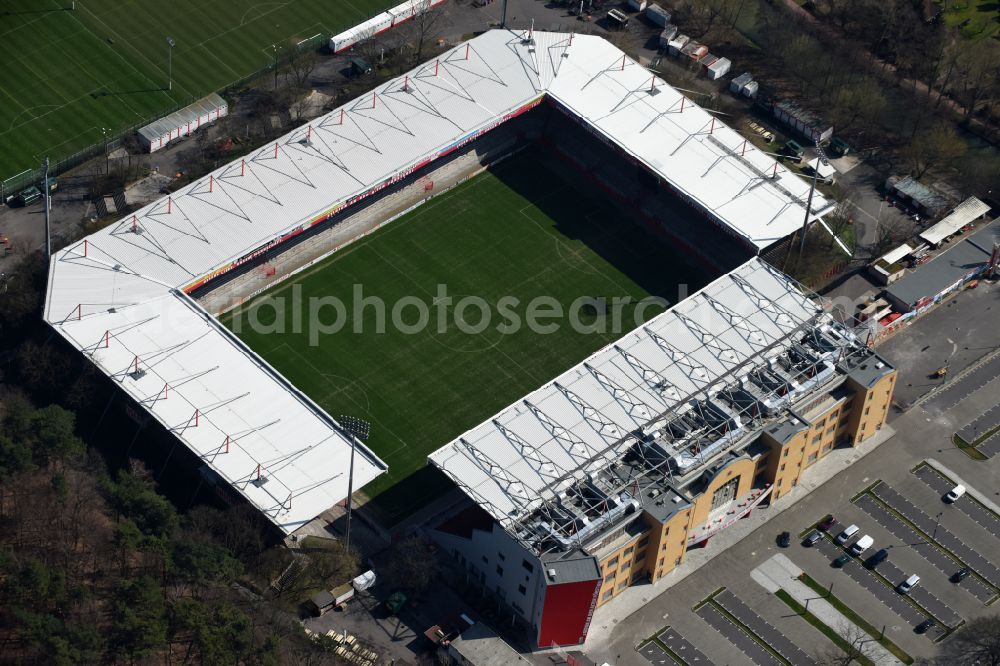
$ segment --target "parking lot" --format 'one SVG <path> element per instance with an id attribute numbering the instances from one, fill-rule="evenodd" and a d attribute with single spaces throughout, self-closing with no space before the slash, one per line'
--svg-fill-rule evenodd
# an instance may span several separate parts
<path id="1" fill-rule="evenodd" d="M 946 472 L 920 461 L 891 483 L 868 479 L 833 508 L 837 522 L 812 546 L 806 538 L 824 515 L 801 515 L 794 533 L 800 536 L 786 550 L 759 538 L 748 559 L 716 568 L 716 575 L 696 575 L 678 585 L 674 603 L 665 604 L 664 620 L 669 623 L 638 649 L 646 664 L 702 664 L 747 663 L 760 665 L 824 663 L 838 649 L 832 641 L 776 596 L 746 576 L 755 562 L 771 553 L 782 552 L 809 577 L 815 600 L 832 598 L 847 607 L 912 657 L 933 654 L 936 644 L 971 617 L 983 613 L 1000 592 L 996 585 L 1000 571 L 990 556 L 1000 552 L 1000 515 L 967 493 L 951 504 L 943 496 L 956 485 Z M 865 534 L 875 542 L 861 554 L 839 559 Z M 850 524 L 860 528 L 841 545 L 834 539 Z M 898 585 L 915 573 L 920 581 L 904 595 Z M 875 564 L 869 558 L 881 549 L 887 549 L 887 558 Z M 956 572 L 968 566 L 973 573 L 953 583 Z"/>

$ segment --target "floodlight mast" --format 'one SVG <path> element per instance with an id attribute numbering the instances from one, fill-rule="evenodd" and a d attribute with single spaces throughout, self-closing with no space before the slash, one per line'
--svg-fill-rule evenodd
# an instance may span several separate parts
<path id="1" fill-rule="evenodd" d="M 371 428 L 370 422 L 355 416 L 342 415 L 340 421 L 346 433 L 350 436 L 351 444 L 351 452 L 349 469 L 348 490 L 346 501 L 346 515 L 347 519 L 345 533 L 345 541 L 346 549 L 350 552 L 353 482 L 354 460 L 357 441 L 365 441 L 370 436 Z"/>
<path id="2" fill-rule="evenodd" d="M 50 166 L 48 157 L 46 157 L 43 163 L 43 186 L 44 208 L 45 237 L 46 259 L 47 265 L 51 259 L 51 243 L 50 220 L 50 204 L 49 172 Z"/>

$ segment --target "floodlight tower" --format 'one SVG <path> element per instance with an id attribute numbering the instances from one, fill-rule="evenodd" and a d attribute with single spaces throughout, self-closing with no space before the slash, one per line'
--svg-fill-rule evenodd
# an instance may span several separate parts
<path id="1" fill-rule="evenodd" d="M 356 416 L 342 415 L 340 421 L 346 433 L 350 436 L 351 444 L 351 452 L 349 469 L 348 490 L 346 505 L 346 549 L 350 551 L 353 480 L 354 462 L 356 443 L 366 441 L 370 435 L 371 429 L 371 423 Z"/>
<path id="2" fill-rule="evenodd" d="M 169 36 L 166 38 L 166 42 L 168 45 L 168 90 L 172 90 L 172 51 L 175 45 L 175 41 Z"/>
<path id="3" fill-rule="evenodd" d="M 44 208 L 45 236 L 46 258 L 47 264 L 51 259 L 51 243 L 50 220 L 50 205 L 49 170 L 50 166 L 48 157 L 46 157 L 42 164 L 43 172 L 43 186 Z"/>
<path id="4" fill-rule="evenodd" d="M 814 141 L 817 154 L 817 160 L 816 167 L 813 171 L 813 175 L 807 201 L 799 252 L 799 260 L 801 263 L 801 258 L 804 251 L 805 239 L 808 231 L 810 214 L 818 176 L 820 165 L 828 165 L 829 161 L 817 137 Z"/>

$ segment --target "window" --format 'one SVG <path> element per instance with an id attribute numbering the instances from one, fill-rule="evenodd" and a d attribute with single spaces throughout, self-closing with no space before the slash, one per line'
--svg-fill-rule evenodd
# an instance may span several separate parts
<path id="1" fill-rule="evenodd" d="M 605 566 L 609 568 L 613 567 L 617 565 L 619 561 L 619 557 L 615 555 L 615 557 L 608 561 Z"/>
<path id="2" fill-rule="evenodd" d="M 833 433 L 837 427 L 836 424 L 832 424 L 827 430 L 825 435 L 829 435 Z"/>
<path id="3" fill-rule="evenodd" d="M 779 471 L 782 472 L 785 470 L 786 466 L 784 463 L 780 465 Z"/>
<path id="4" fill-rule="evenodd" d="M 602 601 L 606 601 L 612 597 L 614 593 L 614 590 L 609 590 L 603 595 L 602 600 Z"/>
<path id="5" fill-rule="evenodd" d="M 616 575 L 615 572 L 612 572 L 604 578 L 604 582 L 605 584 L 609 583 L 613 581 Z"/>
<path id="6" fill-rule="evenodd" d="M 621 582 L 618 586 L 618 591 L 620 591 L 624 589 L 629 585 L 629 582 L 630 581 L 626 580 Z"/>
<path id="7" fill-rule="evenodd" d="M 503 574 L 503 567 L 498 564 L 496 567 L 496 571 L 497 575 L 502 576 Z"/>
<path id="8" fill-rule="evenodd" d="M 630 569 L 632 565 L 631 562 L 624 562 L 620 568 L 620 572 L 626 572 Z"/>
<path id="9" fill-rule="evenodd" d="M 866 416 L 869 415 L 870 409 L 870 407 L 866 407 L 864 411 L 864 415 Z"/>
<path id="10" fill-rule="evenodd" d="M 869 393 L 866 399 L 867 401 L 871 401 L 871 400 L 873 397 L 873 393 Z"/>
<path id="11" fill-rule="evenodd" d="M 484 554 L 482 557 L 482 560 L 484 564 L 488 564 L 488 559 Z"/>
<path id="12" fill-rule="evenodd" d="M 649 541 L 649 537 L 645 537 L 637 544 L 637 548 L 641 548 L 645 547 L 648 543 Z"/>
<path id="13" fill-rule="evenodd" d="M 837 410 L 833 410 L 828 417 L 831 421 L 836 419 L 839 413 Z"/>
<path id="14" fill-rule="evenodd" d="M 642 570 L 637 570 L 637 571 L 633 573 L 631 581 L 632 581 L 633 585 L 643 574 Z"/>
<path id="15" fill-rule="evenodd" d="M 681 558 L 682 557 L 678 556 L 675 561 L 675 566 L 679 566 L 681 562 Z"/>
<path id="16" fill-rule="evenodd" d="M 518 585 L 518 590 L 520 594 L 525 595 L 526 595 L 526 587 L 523 585 Z"/>
<path id="17" fill-rule="evenodd" d="M 812 442 L 814 444 L 818 443 L 822 438 L 822 433 L 820 433 L 813 437 Z"/>
<path id="18" fill-rule="evenodd" d="M 777 481 L 776 487 L 780 488 L 782 485 L 783 479 L 779 478 Z"/>
<path id="19" fill-rule="evenodd" d="M 623 555 L 625 557 L 629 556 L 634 550 L 634 546 L 630 546 L 624 550 Z"/>
<path id="20" fill-rule="evenodd" d="M 823 451 L 825 452 L 831 450 L 834 446 L 834 444 L 832 441 L 823 447 Z"/>
<path id="21" fill-rule="evenodd" d="M 503 553 L 498 552 L 498 557 L 500 561 L 505 561 L 505 557 Z"/>
<path id="22" fill-rule="evenodd" d="M 663 567 L 663 566 L 665 562 L 665 558 L 660 558 L 658 565 L 659 567 Z"/>
<path id="23" fill-rule="evenodd" d="M 852 409 L 853 407 L 853 403 L 846 403 L 843 408 L 842 412 L 842 416 L 846 416 Z"/>
<path id="24" fill-rule="evenodd" d="M 526 559 L 522 560 L 522 567 L 527 571 L 530 573 L 533 573 L 533 564 L 528 561 Z"/>
<path id="25" fill-rule="evenodd" d="M 665 538 L 668 534 L 669 536 L 670 526 L 666 527 L 663 533 L 663 535 Z"/>
<path id="26" fill-rule="evenodd" d="M 816 429 L 822 429 L 823 425 L 825 425 L 825 423 L 826 419 L 825 418 L 816 422 L 813 426 Z"/>
<path id="27" fill-rule="evenodd" d="M 788 449 L 786 448 L 783 453 L 783 457 L 787 457 L 789 453 L 790 449 Z"/>
<path id="28" fill-rule="evenodd" d="M 815 462 L 818 457 L 818 453 L 814 452 L 808 458 L 808 462 L 811 463 Z"/>

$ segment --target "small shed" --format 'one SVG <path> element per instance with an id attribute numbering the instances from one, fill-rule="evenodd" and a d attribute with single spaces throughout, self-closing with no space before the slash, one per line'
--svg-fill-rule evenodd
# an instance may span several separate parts
<path id="1" fill-rule="evenodd" d="M 743 87 L 753 80 L 752 76 L 749 72 L 745 72 L 737 76 L 730 81 L 729 88 L 730 92 L 737 95 L 741 94 Z"/>
<path id="2" fill-rule="evenodd" d="M 321 616 L 333 609 L 335 602 L 334 596 L 328 591 L 324 590 L 313 595 L 309 601 L 309 607 L 313 614 L 317 616 Z"/>
<path id="3" fill-rule="evenodd" d="M 628 7 L 635 11 L 644 11 L 647 6 L 647 0 L 628 0 Z"/>
<path id="4" fill-rule="evenodd" d="M 706 76 L 711 80 L 716 80 L 727 74 L 731 67 L 731 61 L 728 59 L 723 57 L 715 59 L 711 64 L 706 66 Z"/>
<path id="5" fill-rule="evenodd" d="M 963 230 L 967 225 L 984 216 L 990 211 L 990 206 L 975 197 L 971 197 L 957 206 L 949 215 L 936 224 L 920 234 L 920 238 L 935 248 L 949 238 Z"/>
<path id="6" fill-rule="evenodd" d="M 773 103 L 771 109 L 774 116 L 794 129 L 812 141 L 827 141 L 833 136 L 833 127 L 811 111 L 794 102 L 786 100 L 780 100 Z"/>
<path id="7" fill-rule="evenodd" d="M 823 162 L 818 156 L 807 163 L 807 171 L 810 173 L 816 173 L 818 179 L 823 182 L 828 183 L 833 183 L 837 172 L 835 168 L 827 162 Z"/>
<path id="8" fill-rule="evenodd" d="M 934 217 L 942 213 L 948 205 L 948 201 L 944 195 L 918 181 L 911 176 L 907 175 L 903 177 L 897 176 L 890 176 L 886 182 L 886 190 L 895 197 L 905 206 L 913 208 L 919 213 L 929 217 Z"/>
<path id="9" fill-rule="evenodd" d="M 751 80 L 742 87 L 740 93 L 743 96 L 751 99 L 756 98 L 759 88 L 759 84 L 756 80 Z"/>
<path id="10" fill-rule="evenodd" d="M 677 26 L 673 24 L 668 24 L 659 35 L 659 47 L 662 49 L 668 47 L 670 40 L 676 36 L 679 30 Z"/>
<path id="11" fill-rule="evenodd" d="M 646 18 L 654 24 L 660 27 L 665 27 L 671 22 L 671 14 L 660 6 L 654 3 L 647 5 L 644 11 Z"/>
<path id="12" fill-rule="evenodd" d="M 216 93 L 213 93 L 193 103 L 138 130 L 138 135 L 141 143 L 146 150 L 151 153 L 163 148 L 171 142 L 188 136 L 202 127 L 211 123 L 228 114 L 228 105 L 224 99 Z"/>

